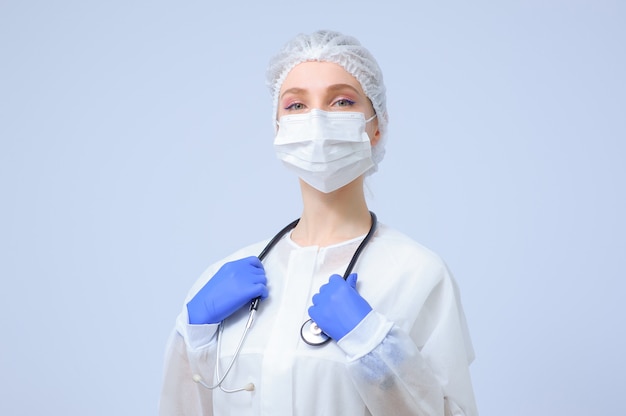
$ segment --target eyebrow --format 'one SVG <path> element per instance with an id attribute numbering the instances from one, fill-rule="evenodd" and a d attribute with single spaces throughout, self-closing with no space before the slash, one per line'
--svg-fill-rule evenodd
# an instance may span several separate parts
<path id="1" fill-rule="evenodd" d="M 327 89 L 331 91 L 334 91 L 346 89 L 346 88 L 351 90 L 359 95 L 361 94 L 358 90 L 358 89 L 353 86 L 349 84 L 335 84 L 328 87 Z"/>
<path id="2" fill-rule="evenodd" d="M 342 83 L 340 84 L 334 84 L 327 87 L 327 90 L 332 91 L 337 91 L 345 89 L 349 89 L 359 95 L 361 94 L 358 89 L 353 86 L 349 84 Z M 287 93 L 296 94 L 307 93 L 306 89 L 295 87 L 285 90 L 281 96 L 282 99 Z"/>
<path id="3" fill-rule="evenodd" d="M 306 90 L 301 88 L 293 87 L 295 88 L 292 88 L 285 90 L 281 96 L 280 95 L 281 98 L 285 96 L 286 94 L 290 93 L 295 94 L 299 94 L 305 92 L 306 92 Z"/>

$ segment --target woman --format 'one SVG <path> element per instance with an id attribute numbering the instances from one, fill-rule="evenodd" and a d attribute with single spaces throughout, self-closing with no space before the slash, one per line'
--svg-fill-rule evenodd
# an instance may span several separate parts
<path id="1" fill-rule="evenodd" d="M 267 75 L 273 101 L 277 132 L 274 143 L 278 157 L 299 177 L 304 208 L 299 221 L 265 254 L 262 262 L 257 257 L 268 241 L 250 246 L 209 267 L 190 290 L 168 347 L 160 411 L 162 415 L 445 415 L 476 415 L 469 370 L 473 352 L 455 282 L 439 257 L 402 234 L 376 222 L 365 203 L 363 177 L 374 172 L 383 156 L 387 123 L 385 92 L 381 71 L 373 57 L 356 39 L 335 32 L 322 31 L 296 37 L 271 61 Z M 255 297 L 261 299 L 255 321 L 244 340 L 238 357 L 236 351 L 249 320 L 248 306 Z M 353 271 L 345 270 L 352 259 L 355 263 Z M 331 340 L 323 345 L 312 345 L 326 338 Z M 371 230 L 371 238 L 358 250 Z"/>

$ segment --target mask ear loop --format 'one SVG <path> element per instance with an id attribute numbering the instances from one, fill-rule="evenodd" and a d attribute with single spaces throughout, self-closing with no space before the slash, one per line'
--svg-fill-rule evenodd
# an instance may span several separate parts
<path id="1" fill-rule="evenodd" d="M 373 116 L 368 119 L 365 120 L 365 123 L 368 123 L 373 120 L 377 117 L 377 116 L 376 112 Z"/>

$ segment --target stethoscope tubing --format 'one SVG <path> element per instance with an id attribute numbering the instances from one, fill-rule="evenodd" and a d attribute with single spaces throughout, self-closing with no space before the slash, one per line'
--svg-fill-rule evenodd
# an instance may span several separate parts
<path id="1" fill-rule="evenodd" d="M 299 223 L 300 219 L 298 218 L 290 223 L 282 229 L 271 239 L 258 256 L 259 260 L 262 261 L 276 244 L 289 232 Z M 258 298 L 253 299 L 250 306 L 250 310 L 256 310 L 260 301 L 260 297 L 256 297 Z"/>
<path id="2" fill-rule="evenodd" d="M 231 360 L 223 376 L 220 376 L 219 365 L 219 358 L 221 347 L 221 341 L 224 322 L 220 322 L 217 337 L 217 357 L 215 370 L 217 381 L 215 385 L 211 386 L 207 385 L 199 375 L 194 375 L 193 379 L 201 385 L 211 390 L 218 387 L 223 391 L 227 393 L 232 393 L 240 391 L 252 391 L 256 387 L 251 383 L 241 388 L 235 389 L 226 389 L 222 384 L 231 370 L 239 354 L 245 339 L 251 327 L 259 305 L 260 296 L 251 301 L 247 323 Z M 321 330 L 313 320 L 311 319 L 305 321 L 301 328 L 301 337 L 304 342 L 312 346 L 320 346 L 329 342 L 331 338 Z M 357 248 L 350 261 L 343 275 L 345 281 L 351 273 L 358 259 L 365 247 L 371 239 L 377 228 L 377 218 L 375 214 L 370 211 L 371 219 L 371 225 L 369 231 Z M 277 233 L 268 243 L 257 257 L 262 261 L 276 244 L 290 231 L 299 223 L 300 219 L 296 219 L 290 223 Z"/>
<path id="3" fill-rule="evenodd" d="M 373 235 L 377 228 L 377 216 L 370 210 L 371 221 L 371 225 L 369 230 L 363 240 L 357 248 L 350 261 L 343 275 L 343 279 L 346 280 L 352 271 L 361 253 Z M 271 239 L 258 256 L 259 260 L 263 261 L 264 259 L 274 246 L 289 232 L 296 227 L 300 220 L 300 217 L 290 223 L 282 229 Z M 253 299 L 249 308 L 256 310 L 260 301 L 260 297 Z"/>
<path id="4" fill-rule="evenodd" d="M 300 328 L 301 339 L 307 344 L 313 346 L 320 346 L 329 342 L 331 338 L 327 334 L 322 331 L 312 319 L 307 319 Z M 371 239 L 377 228 L 377 218 L 375 214 L 370 211 L 371 221 L 370 229 L 354 253 L 343 275 L 345 281 L 351 273 L 358 259 L 365 247 Z M 262 251 L 258 258 L 262 260 L 284 235 L 294 228 L 299 223 L 299 218 L 286 226 L 275 236 L 270 241 Z M 257 310 L 260 298 L 256 298 L 251 302 L 250 311 Z"/>

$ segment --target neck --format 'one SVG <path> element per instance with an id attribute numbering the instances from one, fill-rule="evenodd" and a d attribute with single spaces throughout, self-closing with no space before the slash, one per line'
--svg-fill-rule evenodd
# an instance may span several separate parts
<path id="1" fill-rule="evenodd" d="M 365 199 L 363 189 L 363 178 L 361 177 L 346 186 L 328 194 L 320 192 L 301 181 L 301 187 L 303 202 L 303 212 L 299 223 L 292 233 L 291 238 L 301 246 L 327 246 L 358 237 L 367 233 L 371 225 L 371 217 Z"/>

